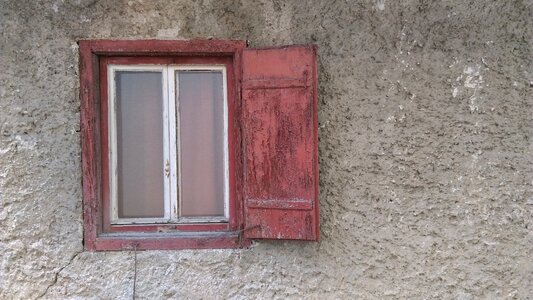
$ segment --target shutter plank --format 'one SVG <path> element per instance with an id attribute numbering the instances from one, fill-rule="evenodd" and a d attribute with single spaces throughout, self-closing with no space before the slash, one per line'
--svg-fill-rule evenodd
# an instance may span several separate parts
<path id="1" fill-rule="evenodd" d="M 247 49 L 243 51 L 243 79 L 242 90 L 243 108 L 244 176 L 244 196 L 245 238 L 277 239 L 318 240 L 319 234 L 318 193 L 317 101 L 316 88 L 316 52 L 314 46 L 292 46 L 283 48 L 267 49 Z"/>

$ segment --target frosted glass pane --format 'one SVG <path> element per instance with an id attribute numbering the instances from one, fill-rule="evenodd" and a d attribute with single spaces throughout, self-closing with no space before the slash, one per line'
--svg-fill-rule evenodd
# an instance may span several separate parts
<path id="1" fill-rule="evenodd" d="M 117 165 L 118 187 L 118 214 L 120 218 L 164 217 L 163 132 L 163 115 L 162 76 L 161 72 L 148 72 L 116 71 L 116 111 L 117 133 Z"/>
<path id="2" fill-rule="evenodd" d="M 223 77 L 221 72 L 191 71 L 178 71 L 176 78 L 178 87 L 180 128 L 181 174 L 181 215 L 186 217 L 199 216 L 224 216 L 224 110 Z"/>

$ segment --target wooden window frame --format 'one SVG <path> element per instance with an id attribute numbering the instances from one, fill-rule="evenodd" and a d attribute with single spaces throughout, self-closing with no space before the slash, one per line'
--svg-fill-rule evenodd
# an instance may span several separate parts
<path id="1" fill-rule="evenodd" d="M 123 250 L 227 248 L 236 248 L 249 245 L 250 241 L 241 237 L 244 229 L 242 183 L 243 166 L 241 148 L 241 98 L 240 87 L 242 64 L 241 54 L 246 45 L 245 41 L 230 41 L 208 40 L 178 41 L 145 40 L 140 41 L 83 40 L 79 42 L 80 48 L 80 69 L 81 129 L 83 184 L 84 248 L 91 251 L 108 250 Z M 224 61 L 227 77 L 227 100 L 229 196 L 229 223 L 195 223 L 131 224 L 127 225 L 111 224 L 109 203 L 109 157 L 107 92 L 108 86 L 107 65 L 112 64 L 166 64 L 173 65 L 196 64 L 208 65 Z"/>

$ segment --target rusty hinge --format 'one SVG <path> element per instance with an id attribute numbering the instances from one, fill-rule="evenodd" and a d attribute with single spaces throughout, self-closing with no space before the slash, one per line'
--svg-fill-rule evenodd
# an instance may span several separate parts
<path id="1" fill-rule="evenodd" d="M 244 228 L 238 231 L 239 235 L 239 245 L 242 245 L 243 243 L 243 233 L 246 231 L 253 230 L 251 229 L 261 228 L 261 225 L 259 224 L 255 225 L 250 227 Z"/>

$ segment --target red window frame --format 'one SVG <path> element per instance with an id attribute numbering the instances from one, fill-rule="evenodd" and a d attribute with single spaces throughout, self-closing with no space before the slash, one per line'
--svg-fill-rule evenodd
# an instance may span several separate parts
<path id="1" fill-rule="evenodd" d="M 248 245 L 250 241 L 241 237 L 244 226 L 243 221 L 242 179 L 243 169 L 242 163 L 240 122 L 241 116 L 240 79 L 241 73 L 241 54 L 246 45 L 244 41 L 195 40 L 191 41 L 159 41 L 155 40 L 135 41 L 88 40 L 79 42 L 80 48 L 80 86 L 81 108 L 84 228 L 84 245 L 87 250 L 115 250 L 132 249 L 143 250 L 156 249 L 213 248 L 234 248 Z M 109 183 L 107 96 L 107 67 L 110 64 L 221 64 L 226 66 L 227 77 L 228 107 L 229 189 L 230 221 L 226 223 L 111 225 L 109 215 Z"/>
<path id="2" fill-rule="evenodd" d="M 202 248 L 236 248 L 250 245 L 250 239 L 276 239 L 318 241 L 320 232 L 318 190 L 318 136 L 316 47 L 312 45 L 299 45 L 260 49 L 248 49 L 244 41 L 199 40 L 187 41 L 163 41 L 153 40 L 133 41 L 92 40 L 80 42 L 80 80 L 83 193 L 84 245 L 87 250 L 132 250 Z M 112 225 L 109 216 L 109 180 L 107 105 L 107 64 L 212 64 L 225 63 L 227 76 L 230 219 L 229 223 Z"/>

